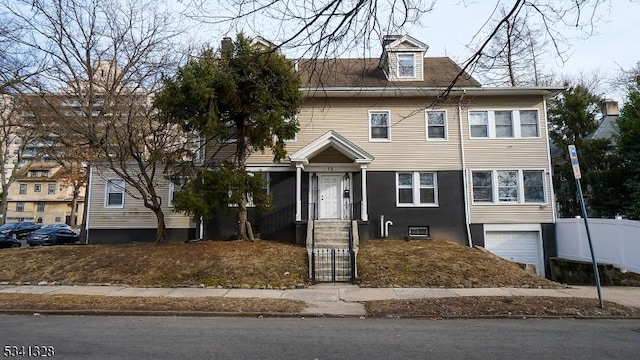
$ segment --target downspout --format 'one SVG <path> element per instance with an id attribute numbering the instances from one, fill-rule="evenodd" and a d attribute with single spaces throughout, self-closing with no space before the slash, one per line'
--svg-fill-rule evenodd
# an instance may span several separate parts
<path id="1" fill-rule="evenodd" d="M 85 195 L 84 214 L 83 219 L 85 227 L 85 244 L 89 244 L 89 226 L 90 208 L 91 196 L 93 173 L 93 167 L 88 163 L 89 177 L 88 184 L 85 190 L 86 196 Z"/>
<path id="2" fill-rule="evenodd" d="M 463 188 L 464 196 L 463 196 L 465 211 L 465 223 L 469 247 L 473 247 L 473 244 L 470 231 L 470 210 L 468 198 L 467 171 L 465 159 L 464 140 L 463 128 L 462 115 L 462 101 L 466 93 L 466 89 L 465 89 L 459 99 L 457 107 L 459 124 L 460 140 L 460 146 L 462 167 L 463 179 Z"/>
<path id="3" fill-rule="evenodd" d="M 543 110 L 544 112 L 543 117 L 544 119 L 543 128 L 539 129 L 541 134 L 543 130 L 547 132 L 546 150 L 547 150 L 549 180 L 550 178 L 551 180 L 549 183 L 550 197 L 549 201 L 551 202 L 552 214 L 552 221 L 555 225 L 557 216 L 556 211 L 556 203 L 555 194 L 552 177 L 553 171 L 551 160 L 550 150 L 550 146 L 548 133 L 549 129 L 548 126 L 547 111 L 547 107 L 546 98 L 543 98 Z"/>

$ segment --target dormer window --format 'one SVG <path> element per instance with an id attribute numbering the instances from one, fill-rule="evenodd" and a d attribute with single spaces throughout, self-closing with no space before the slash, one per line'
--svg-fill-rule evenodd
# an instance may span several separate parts
<path id="1" fill-rule="evenodd" d="M 415 78 L 415 54 L 398 54 L 398 78 Z"/>

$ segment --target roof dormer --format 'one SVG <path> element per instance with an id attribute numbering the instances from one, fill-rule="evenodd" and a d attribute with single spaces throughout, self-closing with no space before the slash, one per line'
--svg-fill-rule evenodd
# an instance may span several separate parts
<path id="1" fill-rule="evenodd" d="M 399 35 L 386 35 L 383 39 L 383 52 L 381 57 L 380 66 L 388 81 L 424 81 L 424 76 L 423 72 L 424 64 L 424 56 L 429 46 L 408 35 L 401 36 Z"/>

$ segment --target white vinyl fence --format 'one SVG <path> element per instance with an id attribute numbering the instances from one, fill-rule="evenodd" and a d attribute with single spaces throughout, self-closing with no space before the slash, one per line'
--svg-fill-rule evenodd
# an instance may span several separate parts
<path id="1" fill-rule="evenodd" d="M 636 221 L 617 219 L 588 219 L 595 256 L 598 263 L 608 263 L 636 273 L 640 273 L 640 222 Z M 584 219 L 579 218 L 571 219 L 558 219 L 556 225 L 556 233 L 558 257 L 568 259 L 592 262 L 584 223 Z"/>

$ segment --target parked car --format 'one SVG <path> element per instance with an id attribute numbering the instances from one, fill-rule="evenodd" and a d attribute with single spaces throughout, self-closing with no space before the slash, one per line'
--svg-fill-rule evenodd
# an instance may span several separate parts
<path id="1" fill-rule="evenodd" d="M 3 235 L 0 234 L 0 248 L 11 248 L 20 247 L 21 245 L 20 241 L 11 237 Z"/>
<path id="2" fill-rule="evenodd" d="M 0 233 L 8 237 L 20 238 L 25 237 L 32 232 L 39 229 L 40 225 L 34 222 L 28 222 L 24 221 L 22 222 L 6 223 L 0 227 Z"/>
<path id="3" fill-rule="evenodd" d="M 48 228 L 62 228 L 71 229 L 71 226 L 68 225 L 63 223 L 57 223 L 53 224 L 50 224 L 44 225 L 39 229 Z"/>
<path id="4" fill-rule="evenodd" d="M 79 235 L 71 229 L 65 227 L 45 226 L 29 234 L 27 242 L 30 246 L 63 244 L 74 243 L 79 240 Z"/>

